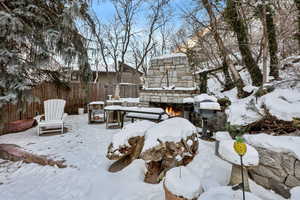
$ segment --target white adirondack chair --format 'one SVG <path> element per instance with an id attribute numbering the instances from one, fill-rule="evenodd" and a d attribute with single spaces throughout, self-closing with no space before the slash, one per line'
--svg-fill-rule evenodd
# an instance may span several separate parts
<path id="1" fill-rule="evenodd" d="M 43 115 L 38 116 L 34 119 L 36 119 L 38 123 L 37 129 L 38 135 L 48 132 L 54 132 L 61 131 L 61 133 L 63 133 L 64 125 L 64 119 L 67 115 L 64 111 L 65 104 L 65 100 L 59 99 L 52 99 L 44 101 L 44 110 L 45 114 Z M 45 120 L 40 120 L 44 116 Z"/>

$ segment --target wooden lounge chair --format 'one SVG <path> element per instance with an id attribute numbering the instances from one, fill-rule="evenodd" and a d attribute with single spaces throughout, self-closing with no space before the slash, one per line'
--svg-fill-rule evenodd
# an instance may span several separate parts
<path id="1" fill-rule="evenodd" d="M 67 115 L 68 114 L 64 113 L 65 102 L 66 104 L 65 100 L 59 99 L 52 99 L 44 101 L 44 110 L 45 114 L 35 117 L 38 123 L 37 128 L 38 135 L 48 132 L 54 132 L 61 131 L 61 133 L 63 133 L 64 125 L 64 119 Z M 44 120 L 42 120 L 42 117 L 44 117 Z"/>

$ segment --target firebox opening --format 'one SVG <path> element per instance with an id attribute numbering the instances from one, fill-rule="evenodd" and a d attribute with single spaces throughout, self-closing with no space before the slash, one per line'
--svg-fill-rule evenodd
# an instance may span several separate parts
<path id="1" fill-rule="evenodd" d="M 191 120 L 191 116 L 193 109 L 193 105 L 191 104 L 187 104 L 169 103 L 151 102 L 149 102 L 149 106 L 152 107 L 158 107 L 164 109 L 165 111 L 169 116 L 170 117 L 181 117 L 185 118 L 189 120 Z"/>
<path id="2" fill-rule="evenodd" d="M 164 109 L 167 114 L 171 117 L 182 116 L 183 113 L 182 110 L 179 109 L 171 105 L 168 106 Z"/>

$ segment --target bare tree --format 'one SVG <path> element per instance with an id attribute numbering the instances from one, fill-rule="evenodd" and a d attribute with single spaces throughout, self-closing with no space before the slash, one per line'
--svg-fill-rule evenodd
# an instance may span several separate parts
<path id="1" fill-rule="evenodd" d="M 157 47 L 158 42 L 155 38 L 155 34 L 161 34 L 158 37 L 161 42 L 161 53 L 165 53 L 167 46 L 167 40 L 166 42 L 168 36 L 166 32 L 164 32 L 167 28 L 167 24 L 171 17 L 169 8 L 169 4 L 170 0 L 156 0 L 158 1 L 151 2 L 147 5 L 150 11 L 147 16 L 148 22 L 145 30 L 146 34 L 135 35 L 133 40 L 131 44 L 132 56 L 134 61 L 134 65 L 136 70 L 142 70 L 146 76 L 148 63 L 151 57 L 156 54 Z"/>

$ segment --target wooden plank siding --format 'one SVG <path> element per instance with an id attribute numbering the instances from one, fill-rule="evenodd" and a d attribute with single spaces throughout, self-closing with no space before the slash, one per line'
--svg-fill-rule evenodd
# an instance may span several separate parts
<path id="1" fill-rule="evenodd" d="M 85 89 L 82 83 L 70 83 L 70 90 L 66 90 L 55 85 L 51 83 L 44 83 L 40 85 L 35 87 L 30 91 L 32 95 L 38 98 L 39 102 L 30 103 L 26 103 L 22 106 L 20 103 L 14 104 L 7 104 L 3 106 L 1 115 L 3 123 L 24 119 L 31 119 L 35 116 L 37 112 L 41 114 L 44 113 L 43 102 L 48 99 L 65 99 L 66 103 L 65 112 L 69 114 L 74 114 L 78 112 L 78 108 L 82 107 L 86 108 L 87 103 L 94 101 L 104 101 L 108 99 L 108 95 L 114 95 L 115 85 L 105 85 L 101 83 L 89 83 Z M 120 95 L 122 98 L 126 98 L 130 97 L 135 98 L 139 97 L 140 85 L 120 85 Z"/>

